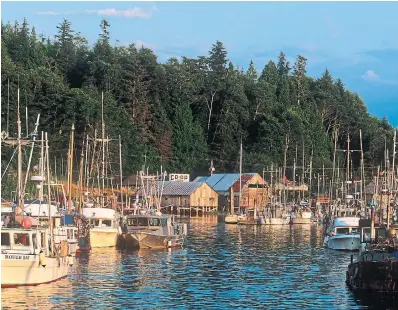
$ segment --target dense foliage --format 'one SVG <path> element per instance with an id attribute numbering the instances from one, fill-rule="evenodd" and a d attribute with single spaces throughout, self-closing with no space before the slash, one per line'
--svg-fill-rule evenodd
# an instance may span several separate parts
<path id="1" fill-rule="evenodd" d="M 338 149 L 345 149 L 347 134 L 351 139 L 351 149 L 359 150 L 359 129 L 362 129 L 366 166 L 379 165 L 383 159 L 385 141 L 392 144 L 392 128 L 387 121 L 370 116 L 360 96 L 346 89 L 340 79 L 335 80 L 327 70 L 317 79 L 306 75 L 306 57 L 297 56 L 295 64 L 290 64 L 282 51 L 276 64 L 271 59 L 259 73 L 251 61 L 246 71 L 235 67 L 228 59 L 227 52 L 219 40 L 211 47 L 208 56 L 172 58 L 161 64 L 151 49 L 135 46 L 114 46 L 110 45 L 109 22 L 101 21 L 101 33 L 93 48 L 89 46 L 86 39 L 74 31 L 69 21 L 65 20 L 57 27 L 58 33 L 54 40 L 38 36 L 25 19 L 22 24 L 2 24 L 2 71 L 2 122 L 4 131 L 7 116 L 6 103 L 10 102 L 10 132 L 15 133 L 16 98 L 18 84 L 20 88 L 21 111 L 28 105 L 31 128 L 39 112 L 41 114 L 40 129 L 50 133 L 52 155 L 58 158 L 66 157 L 71 125 L 75 123 L 77 149 L 81 148 L 84 135 L 101 129 L 101 91 L 105 94 L 105 119 L 108 135 L 115 138 L 122 135 L 125 174 L 139 170 L 144 162 L 156 171 L 161 163 L 168 171 L 206 174 L 212 158 L 217 172 L 238 171 L 240 142 L 242 138 L 244 149 L 244 170 L 260 172 L 272 163 L 281 166 L 283 162 L 286 135 L 289 140 L 287 162 L 291 167 L 297 151 L 300 162 L 303 147 L 307 159 L 313 154 L 313 167 L 330 167 L 333 156 L 333 137 L 338 136 Z M 354 152 L 353 167 L 358 167 L 360 163 L 359 153 Z M 340 167 L 344 166 L 345 153 L 339 151 Z"/>

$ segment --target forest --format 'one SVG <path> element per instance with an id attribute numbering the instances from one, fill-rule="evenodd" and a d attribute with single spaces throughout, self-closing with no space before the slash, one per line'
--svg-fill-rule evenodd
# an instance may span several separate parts
<path id="1" fill-rule="evenodd" d="M 313 169 L 331 168 L 335 141 L 339 150 L 337 156 L 340 169 L 344 169 L 348 134 L 352 150 L 359 150 L 361 128 L 365 163 L 368 173 L 374 173 L 374 167 L 384 162 L 385 144 L 391 149 L 394 130 L 385 118 L 381 119 L 370 115 L 360 95 L 347 89 L 341 79 L 332 77 L 327 68 L 319 78 L 309 77 L 306 71 L 307 58 L 298 54 L 294 64 L 289 63 L 285 54 L 281 51 L 276 62 L 270 60 L 262 70 L 257 71 L 255 64 L 248 59 L 247 69 L 243 70 L 232 63 L 222 42 L 218 41 L 211 46 L 207 56 L 171 58 L 164 63 L 159 62 L 152 49 L 133 45 L 125 46 L 110 44 L 110 23 L 103 19 L 98 29 L 100 34 L 93 47 L 65 18 L 57 27 L 57 35 L 52 39 L 37 34 L 26 19 L 21 23 L 2 23 L 1 37 L 2 131 L 8 130 L 11 136 L 16 134 L 16 114 L 17 90 L 19 86 L 21 111 L 28 107 L 28 121 L 32 132 L 37 113 L 41 114 L 40 129 L 49 133 L 52 157 L 66 159 L 72 123 L 75 125 L 76 164 L 86 134 L 93 135 L 94 129 L 101 130 L 101 94 L 104 93 L 104 113 L 107 135 L 117 139 L 121 134 L 124 176 L 139 171 L 144 163 L 156 172 L 161 165 L 169 172 L 197 175 L 208 175 L 211 159 L 217 172 L 238 172 L 241 140 L 243 144 L 243 170 L 261 173 L 266 167 L 283 165 L 285 149 L 287 145 L 287 165 L 291 167 L 295 158 L 300 166 L 304 150 L 306 168 L 312 155 Z M 2 169 L 7 165 L 13 151 L 2 147 Z M 360 153 L 352 152 L 352 168 L 357 169 L 360 165 Z M 22 125 L 26 121 L 22 112 Z"/>

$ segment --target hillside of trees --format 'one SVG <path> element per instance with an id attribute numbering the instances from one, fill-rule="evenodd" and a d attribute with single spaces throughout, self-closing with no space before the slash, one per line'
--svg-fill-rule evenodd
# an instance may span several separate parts
<path id="1" fill-rule="evenodd" d="M 298 55 L 294 64 L 288 62 L 282 51 L 276 63 L 270 60 L 260 72 L 248 58 L 247 70 L 243 70 L 228 60 L 228 54 L 222 43 L 218 41 L 211 46 L 208 55 L 191 58 L 185 57 L 169 59 L 166 63 L 160 63 L 151 49 L 139 46 L 115 46 L 110 43 L 110 24 L 105 20 L 101 21 L 99 38 L 92 47 L 82 35 L 74 31 L 70 22 L 65 20 L 57 26 L 57 34 L 53 40 L 38 35 L 25 19 L 22 24 L 2 24 L 1 95 L 2 105 L 1 118 L 3 131 L 7 120 L 7 102 L 10 102 L 10 133 L 16 133 L 16 113 L 17 89 L 19 84 L 22 116 L 25 125 L 24 112 L 27 105 L 32 131 L 37 113 L 41 114 L 40 129 L 49 132 L 52 156 L 66 158 L 72 123 L 75 123 L 76 164 L 85 134 L 93 135 L 94 129 L 101 130 L 101 93 L 104 92 L 105 121 L 109 137 L 122 137 L 124 175 L 140 170 L 145 160 L 153 171 L 159 170 L 160 164 L 169 172 L 208 174 L 211 159 L 218 173 L 239 171 L 239 151 L 242 138 L 244 153 L 243 165 L 245 171 L 262 173 L 262 169 L 273 164 L 283 166 L 285 142 L 288 136 L 287 165 L 291 166 L 298 150 L 298 165 L 301 161 L 303 145 L 306 159 L 313 155 L 313 168 L 332 167 L 334 139 L 337 138 L 338 149 L 345 149 L 348 133 L 351 140 L 351 149 L 360 150 L 359 130 L 362 129 L 365 164 L 369 169 L 384 161 L 384 145 L 391 148 L 393 135 L 392 126 L 385 120 L 371 116 L 359 95 L 346 89 L 342 80 L 334 78 L 326 69 L 320 78 L 307 77 L 305 56 Z M 13 151 L 2 148 L 2 165 L 6 165 Z M 353 168 L 360 166 L 360 153 L 353 152 Z M 340 169 L 345 165 L 345 153 L 338 151 Z"/>

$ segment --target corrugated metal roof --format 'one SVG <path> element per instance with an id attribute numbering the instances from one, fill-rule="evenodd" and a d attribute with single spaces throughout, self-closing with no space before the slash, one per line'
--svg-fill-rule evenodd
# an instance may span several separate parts
<path id="1" fill-rule="evenodd" d="M 196 178 L 192 181 L 194 182 L 198 182 L 202 183 L 207 181 L 209 177 L 210 176 L 200 176 Z"/>
<path id="2" fill-rule="evenodd" d="M 166 181 L 164 185 L 163 191 L 163 195 L 170 196 L 188 196 L 192 194 L 198 187 L 202 185 L 202 183 L 196 182 L 184 182 Z"/>
<path id="3" fill-rule="evenodd" d="M 234 185 L 239 179 L 241 174 L 237 173 L 226 173 L 222 174 L 214 174 L 209 177 L 203 176 L 205 177 L 197 177 L 194 182 L 204 182 L 204 181 L 210 186 L 217 192 L 222 192 L 229 191 L 230 187 Z M 246 173 L 241 175 L 246 177 L 247 179 L 246 181 L 250 180 L 256 173 Z M 242 181 L 243 183 L 243 178 Z"/>
<path id="4" fill-rule="evenodd" d="M 212 175 L 207 177 L 206 182 L 207 184 L 213 188 L 214 188 L 214 186 L 226 175 L 224 174 L 214 174 Z"/>
<path id="5" fill-rule="evenodd" d="M 240 175 L 241 174 L 230 173 L 232 174 L 224 174 L 222 178 L 213 186 L 213 189 L 217 192 L 228 191 L 233 184 L 239 179 Z"/>
<path id="6" fill-rule="evenodd" d="M 197 188 L 203 184 L 204 183 L 196 182 L 187 182 L 169 181 L 165 181 L 163 185 L 163 182 L 160 181 L 157 184 L 157 192 L 159 193 L 162 189 L 162 184 L 163 186 L 163 190 L 162 195 L 165 196 L 188 196 L 192 194 Z M 139 195 L 143 195 L 143 191 L 141 188 L 138 192 Z"/>

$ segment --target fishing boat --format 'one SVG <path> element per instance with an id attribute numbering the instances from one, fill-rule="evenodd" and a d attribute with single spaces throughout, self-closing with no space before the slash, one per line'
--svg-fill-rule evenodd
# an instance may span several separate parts
<path id="1" fill-rule="evenodd" d="M 234 215 L 230 214 L 226 216 L 225 216 L 224 220 L 226 224 L 237 224 L 238 222 L 238 215 Z"/>
<path id="2" fill-rule="evenodd" d="M 302 210 L 293 211 L 291 215 L 291 223 L 294 224 L 311 224 L 312 222 L 312 213 L 310 210 L 306 209 Z"/>
<path id="3" fill-rule="evenodd" d="M 139 248 L 160 249 L 183 246 L 185 238 L 187 235 L 187 224 L 179 223 L 173 223 L 172 216 L 149 213 L 147 214 L 131 214 L 126 217 L 126 222 L 124 238 L 125 247 L 130 249 L 135 248 Z"/>
<path id="4" fill-rule="evenodd" d="M 338 250 L 355 251 L 359 250 L 360 244 L 359 217 L 340 217 L 334 219 L 330 227 L 327 232 L 327 234 L 324 239 L 324 246 L 325 246 L 331 249 Z"/>
<path id="5" fill-rule="evenodd" d="M 89 232 L 89 243 L 91 248 L 114 247 L 117 243 L 118 235 L 121 231 L 115 210 L 109 208 L 93 207 L 83 207 L 82 210 L 82 215 L 89 220 L 90 229 Z"/>
<path id="6" fill-rule="evenodd" d="M 357 292 L 381 293 L 398 297 L 398 241 L 396 231 L 397 227 L 388 228 L 385 226 L 377 226 L 370 220 L 365 220 L 361 219 L 359 223 L 360 231 L 360 243 L 361 241 L 360 252 L 357 261 L 353 261 L 353 257 L 351 254 L 351 260 L 346 273 L 346 283 L 352 291 Z"/>
<path id="7" fill-rule="evenodd" d="M 59 248 L 54 247 L 51 252 L 51 238 L 48 229 L 14 228 L 6 228 L 1 229 L 1 288 L 29 285 L 37 285 L 52 282 L 67 276 L 69 266 L 73 265 L 73 257 L 68 255 L 68 244 L 64 239 L 61 243 Z"/>
<path id="8" fill-rule="evenodd" d="M 225 216 L 224 221 L 227 224 L 238 224 L 238 222 L 244 219 L 244 216 L 240 214 L 229 214 Z"/>
<path id="9" fill-rule="evenodd" d="M 24 215 L 25 210 L 24 205 L 26 182 L 32 157 L 34 143 L 37 132 L 38 121 L 37 119 L 33 142 L 22 139 L 19 105 L 19 90 L 18 88 L 17 115 L 17 126 L 18 130 L 17 139 L 13 140 L 2 139 L 2 143 L 10 145 L 17 145 L 18 160 L 17 179 L 17 202 L 12 213 L 9 214 L 2 225 L 1 234 L 1 287 L 11 287 L 25 285 L 35 285 L 52 282 L 67 276 L 68 272 L 68 266 L 73 264 L 73 257 L 68 255 L 68 250 L 69 246 L 67 240 L 61 240 L 59 248 L 55 245 L 52 224 L 47 228 L 40 228 L 36 223 L 36 229 L 32 229 L 32 218 Z M 22 178 L 22 144 L 27 145 L 32 145 L 24 184 Z M 42 145 L 41 167 L 44 168 L 44 141 L 46 145 L 47 180 L 50 180 L 48 144 L 47 134 L 42 133 L 42 137 L 41 141 Z M 48 199 L 50 202 L 50 183 L 47 181 Z M 51 213 L 51 208 L 46 208 L 49 210 L 48 215 L 48 222 L 52 222 Z M 17 220 L 15 215 L 19 215 L 23 218 Z M 44 176 L 43 172 L 40 176 Z"/>

